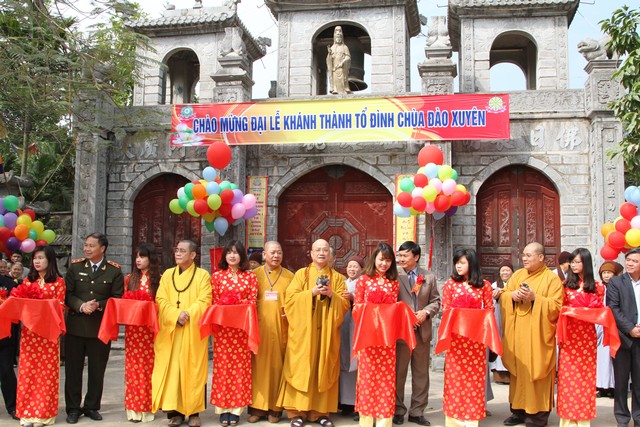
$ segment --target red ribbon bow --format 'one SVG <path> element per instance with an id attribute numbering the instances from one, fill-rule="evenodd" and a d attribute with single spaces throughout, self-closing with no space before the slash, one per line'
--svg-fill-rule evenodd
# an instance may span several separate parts
<path id="1" fill-rule="evenodd" d="M 37 299 L 43 299 L 44 295 L 43 291 L 39 286 L 35 285 L 31 286 L 24 283 L 12 289 L 11 294 L 14 298 Z"/>
<path id="2" fill-rule="evenodd" d="M 425 280 L 423 275 L 417 275 L 415 283 L 411 291 L 412 292 L 416 294 L 418 294 L 420 290 L 421 286 L 424 282 Z"/>
<path id="3" fill-rule="evenodd" d="M 462 296 L 455 297 L 451 304 L 451 308 L 473 309 L 477 309 L 482 308 L 482 304 L 481 300 L 474 298 L 470 295 L 466 294 L 460 295 Z"/>
<path id="4" fill-rule="evenodd" d="M 239 292 L 235 291 L 228 291 L 224 293 L 223 293 L 219 299 L 215 302 L 215 304 L 222 305 L 235 305 L 240 303 L 241 301 L 241 296 Z"/>
<path id="5" fill-rule="evenodd" d="M 142 289 L 138 289 L 140 290 L 132 291 L 128 291 L 130 290 L 125 291 L 122 297 L 122 299 L 126 299 L 142 301 L 152 301 L 154 300 L 150 293 Z"/>
<path id="6" fill-rule="evenodd" d="M 365 302 L 376 304 L 392 304 L 396 302 L 396 300 L 393 295 L 380 289 L 376 289 L 369 292 L 367 296 L 367 301 Z"/>
<path id="7" fill-rule="evenodd" d="M 600 308 L 604 307 L 603 303 L 597 295 L 594 293 L 581 292 L 576 294 L 575 298 L 570 301 L 570 307 Z"/>

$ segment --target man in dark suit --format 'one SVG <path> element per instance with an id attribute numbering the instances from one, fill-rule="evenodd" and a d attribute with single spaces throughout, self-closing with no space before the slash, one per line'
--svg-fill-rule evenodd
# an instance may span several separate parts
<path id="1" fill-rule="evenodd" d="M 393 424 L 404 424 L 404 416 L 407 412 L 407 408 L 404 402 L 404 392 L 409 363 L 411 363 L 412 381 L 412 393 L 408 421 L 429 427 L 430 423 L 423 414 L 428 402 L 429 383 L 430 347 L 432 336 L 432 319 L 440 309 L 440 297 L 437 287 L 435 276 L 417 265 L 421 255 L 420 246 L 411 241 L 406 241 L 398 249 L 399 278 L 400 286 L 398 300 L 406 303 L 415 313 L 418 319 L 415 330 L 417 344 L 412 353 L 404 341 L 397 341 L 396 350 L 396 406 Z"/>
<path id="2" fill-rule="evenodd" d="M 11 324 L 11 336 L 0 340 L 0 387 L 7 411 L 13 419 L 20 420 L 15 414 L 16 408 L 17 380 L 14 368 L 16 361 L 18 341 L 18 334 L 19 328 L 18 324 Z M 11 291 L 18 284 L 10 278 L 0 273 L 0 289 L 6 290 L 8 298 Z"/>
<path id="3" fill-rule="evenodd" d="M 635 248 L 628 251 L 625 257 L 625 264 L 626 272 L 621 275 L 612 278 L 607 288 L 606 300 L 613 313 L 618 329 L 621 345 L 613 361 L 615 383 L 614 412 L 618 427 L 627 427 L 632 417 L 635 427 L 640 427 L 640 320 L 638 316 L 640 312 L 640 248 Z M 632 412 L 630 413 L 627 400 L 629 379 L 630 375 L 632 384 Z"/>
<path id="4" fill-rule="evenodd" d="M 66 326 L 65 351 L 66 355 L 65 370 L 65 398 L 67 417 L 67 423 L 76 424 L 81 414 L 98 421 L 103 419 L 99 412 L 103 389 L 104 375 L 109 356 L 111 344 L 104 344 L 97 337 L 104 310 L 109 298 L 122 296 L 124 289 L 124 279 L 119 265 L 107 260 L 105 255 L 108 245 L 107 237 L 99 232 L 88 235 L 84 245 L 85 258 L 73 260 L 65 277 L 66 287 L 66 297 L 65 302 L 69 309 Z M 88 384 L 83 406 L 81 405 L 82 391 L 82 380 L 85 356 L 88 360 Z"/>

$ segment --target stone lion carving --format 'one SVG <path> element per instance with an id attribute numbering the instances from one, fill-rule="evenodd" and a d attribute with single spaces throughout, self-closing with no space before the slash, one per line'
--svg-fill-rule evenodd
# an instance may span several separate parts
<path id="1" fill-rule="evenodd" d="M 431 18 L 432 24 L 429 28 L 426 42 L 426 46 L 432 48 L 450 48 L 451 46 L 447 23 L 447 16 L 433 16 Z"/>
<path id="2" fill-rule="evenodd" d="M 611 38 L 606 34 L 602 39 L 598 40 L 587 38 L 579 42 L 577 46 L 580 53 L 584 56 L 587 61 L 613 59 L 618 59 L 617 54 L 610 49 L 609 45 Z"/>

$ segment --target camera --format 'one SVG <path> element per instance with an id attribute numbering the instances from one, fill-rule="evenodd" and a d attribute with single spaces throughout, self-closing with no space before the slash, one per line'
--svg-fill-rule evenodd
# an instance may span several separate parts
<path id="1" fill-rule="evenodd" d="M 520 288 L 522 288 L 526 290 L 529 290 L 529 285 L 526 283 L 522 283 L 520 286 Z"/>

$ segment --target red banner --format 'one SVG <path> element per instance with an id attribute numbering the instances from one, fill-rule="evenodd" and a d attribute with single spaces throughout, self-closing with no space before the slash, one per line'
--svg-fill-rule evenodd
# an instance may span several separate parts
<path id="1" fill-rule="evenodd" d="M 510 139 L 509 112 L 509 96 L 505 94 L 461 94 L 463 95 L 407 96 L 383 98 L 356 98 L 313 100 L 291 100 L 276 102 L 255 102 L 220 104 L 179 104 L 172 107 L 171 146 L 186 146 L 207 145 L 220 140 L 231 145 L 284 143 L 334 143 L 374 141 L 445 140 L 485 140 Z"/>

